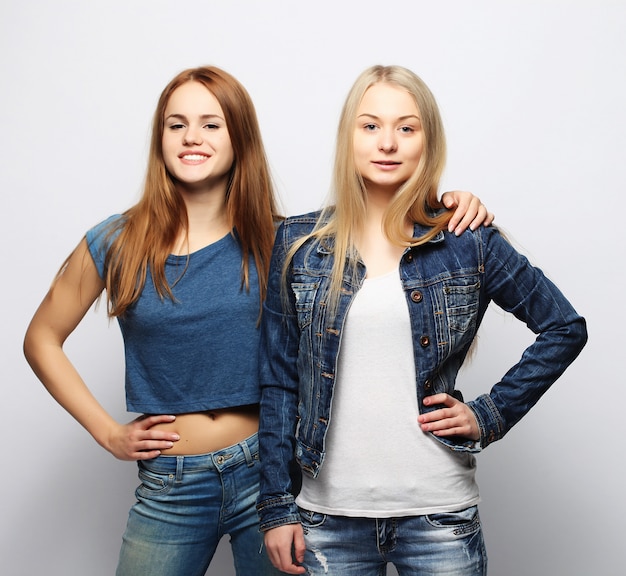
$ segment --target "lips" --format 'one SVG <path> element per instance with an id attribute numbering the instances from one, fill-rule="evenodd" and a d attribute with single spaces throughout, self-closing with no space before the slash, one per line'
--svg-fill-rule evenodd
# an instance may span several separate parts
<path id="1" fill-rule="evenodd" d="M 186 151 L 179 154 L 178 157 L 183 165 L 194 166 L 202 164 L 208 160 L 212 156 L 203 152 L 195 151 Z"/>
<path id="2" fill-rule="evenodd" d="M 182 160 L 192 162 L 199 162 L 204 160 L 210 157 L 209 155 L 201 153 L 185 153 L 178 156 L 182 159 Z"/>
<path id="3" fill-rule="evenodd" d="M 403 163 L 394 161 L 385 160 L 383 161 L 373 161 L 372 164 L 380 170 L 383 171 L 391 171 L 400 166 Z"/>

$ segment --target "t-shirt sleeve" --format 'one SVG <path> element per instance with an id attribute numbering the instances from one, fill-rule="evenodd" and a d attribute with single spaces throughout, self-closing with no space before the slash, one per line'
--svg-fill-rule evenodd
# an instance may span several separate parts
<path id="1" fill-rule="evenodd" d="M 86 238 L 88 248 L 96 266 L 99 276 L 105 280 L 105 271 L 104 266 L 106 255 L 113 241 L 119 233 L 120 228 L 117 225 L 122 217 L 122 215 L 117 214 L 106 219 L 87 231 Z"/>

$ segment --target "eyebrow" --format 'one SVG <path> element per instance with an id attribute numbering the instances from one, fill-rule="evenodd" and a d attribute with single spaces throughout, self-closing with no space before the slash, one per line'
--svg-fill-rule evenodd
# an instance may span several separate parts
<path id="1" fill-rule="evenodd" d="M 202 120 L 219 119 L 223 121 L 226 120 L 219 115 L 215 114 L 204 114 L 200 116 L 201 121 Z M 187 120 L 187 118 L 184 114 L 174 113 L 164 118 L 164 120 L 172 119 Z"/>
<path id="2" fill-rule="evenodd" d="M 421 118 L 416 115 L 411 114 L 403 116 L 397 118 L 398 121 L 404 121 L 410 119 L 416 119 L 421 121 Z M 377 120 L 381 119 L 377 116 L 373 114 L 367 113 L 363 113 L 356 117 L 358 118 L 367 117 Z"/>

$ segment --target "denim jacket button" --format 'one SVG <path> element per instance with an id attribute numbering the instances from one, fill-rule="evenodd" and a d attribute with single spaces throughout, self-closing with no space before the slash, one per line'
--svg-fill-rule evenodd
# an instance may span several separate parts
<path id="1" fill-rule="evenodd" d="M 425 335 L 420 338 L 420 344 L 422 347 L 426 347 L 430 345 L 430 337 Z"/>
<path id="2" fill-rule="evenodd" d="M 430 392 L 432 388 L 432 384 L 431 380 L 426 380 L 424 383 L 424 389 L 426 392 Z"/>
<path id="3" fill-rule="evenodd" d="M 412 291 L 410 296 L 412 301 L 416 303 L 417 303 L 421 302 L 423 298 L 423 294 L 419 290 L 416 290 Z"/>
<path id="4" fill-rule="evenodd" d="M 412 252 L 409 252 L 406 256 L 405 258 L 406 262 L 412 262 L 413 260 L 413 256 Z"/>

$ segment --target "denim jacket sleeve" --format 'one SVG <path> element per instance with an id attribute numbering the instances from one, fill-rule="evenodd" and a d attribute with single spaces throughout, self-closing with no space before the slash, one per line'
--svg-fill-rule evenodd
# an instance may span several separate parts
<path id="1" fill-rule="evenodd" d="M 298 380 L 297 358 L 299 343 L 299 330 L 293 304 L 293 295 L 283 288 L 283 267 L 289 246 L 288 227 L 284 222 L 278 230 L 271 263 L 267 294 L 262 317 L 259 357 L 261 396 L 261 404 L 259 433 L 261 472 L 260 479 L 260 493 L 257 505 L 260 519 L 260 529 L 264 531 L 284 524 L 299 523 L 300 519 L 295 503 L 296 483 L 293 472 L 295 432 L 297 420 Z"/>
<path id="2" fill-rule="evenodd" d="M 467 403 L 476 415 L 481 434 L 481 449 L 502 438 L 530 409 L 576 358 L 588 340 L 585 320 L 574 309 L 561 292 L 538 268 L 534 267 L 504 239 L 496 229 L 485 228 L 479 231 L 479 244 L 484 252 L 484 264 L 483 291 L 484 296 L 525 323 L 529 329 L 537 335 L 535 341 L 525 350 L 518 363 L 514 365 L 490 391 Z"/>

